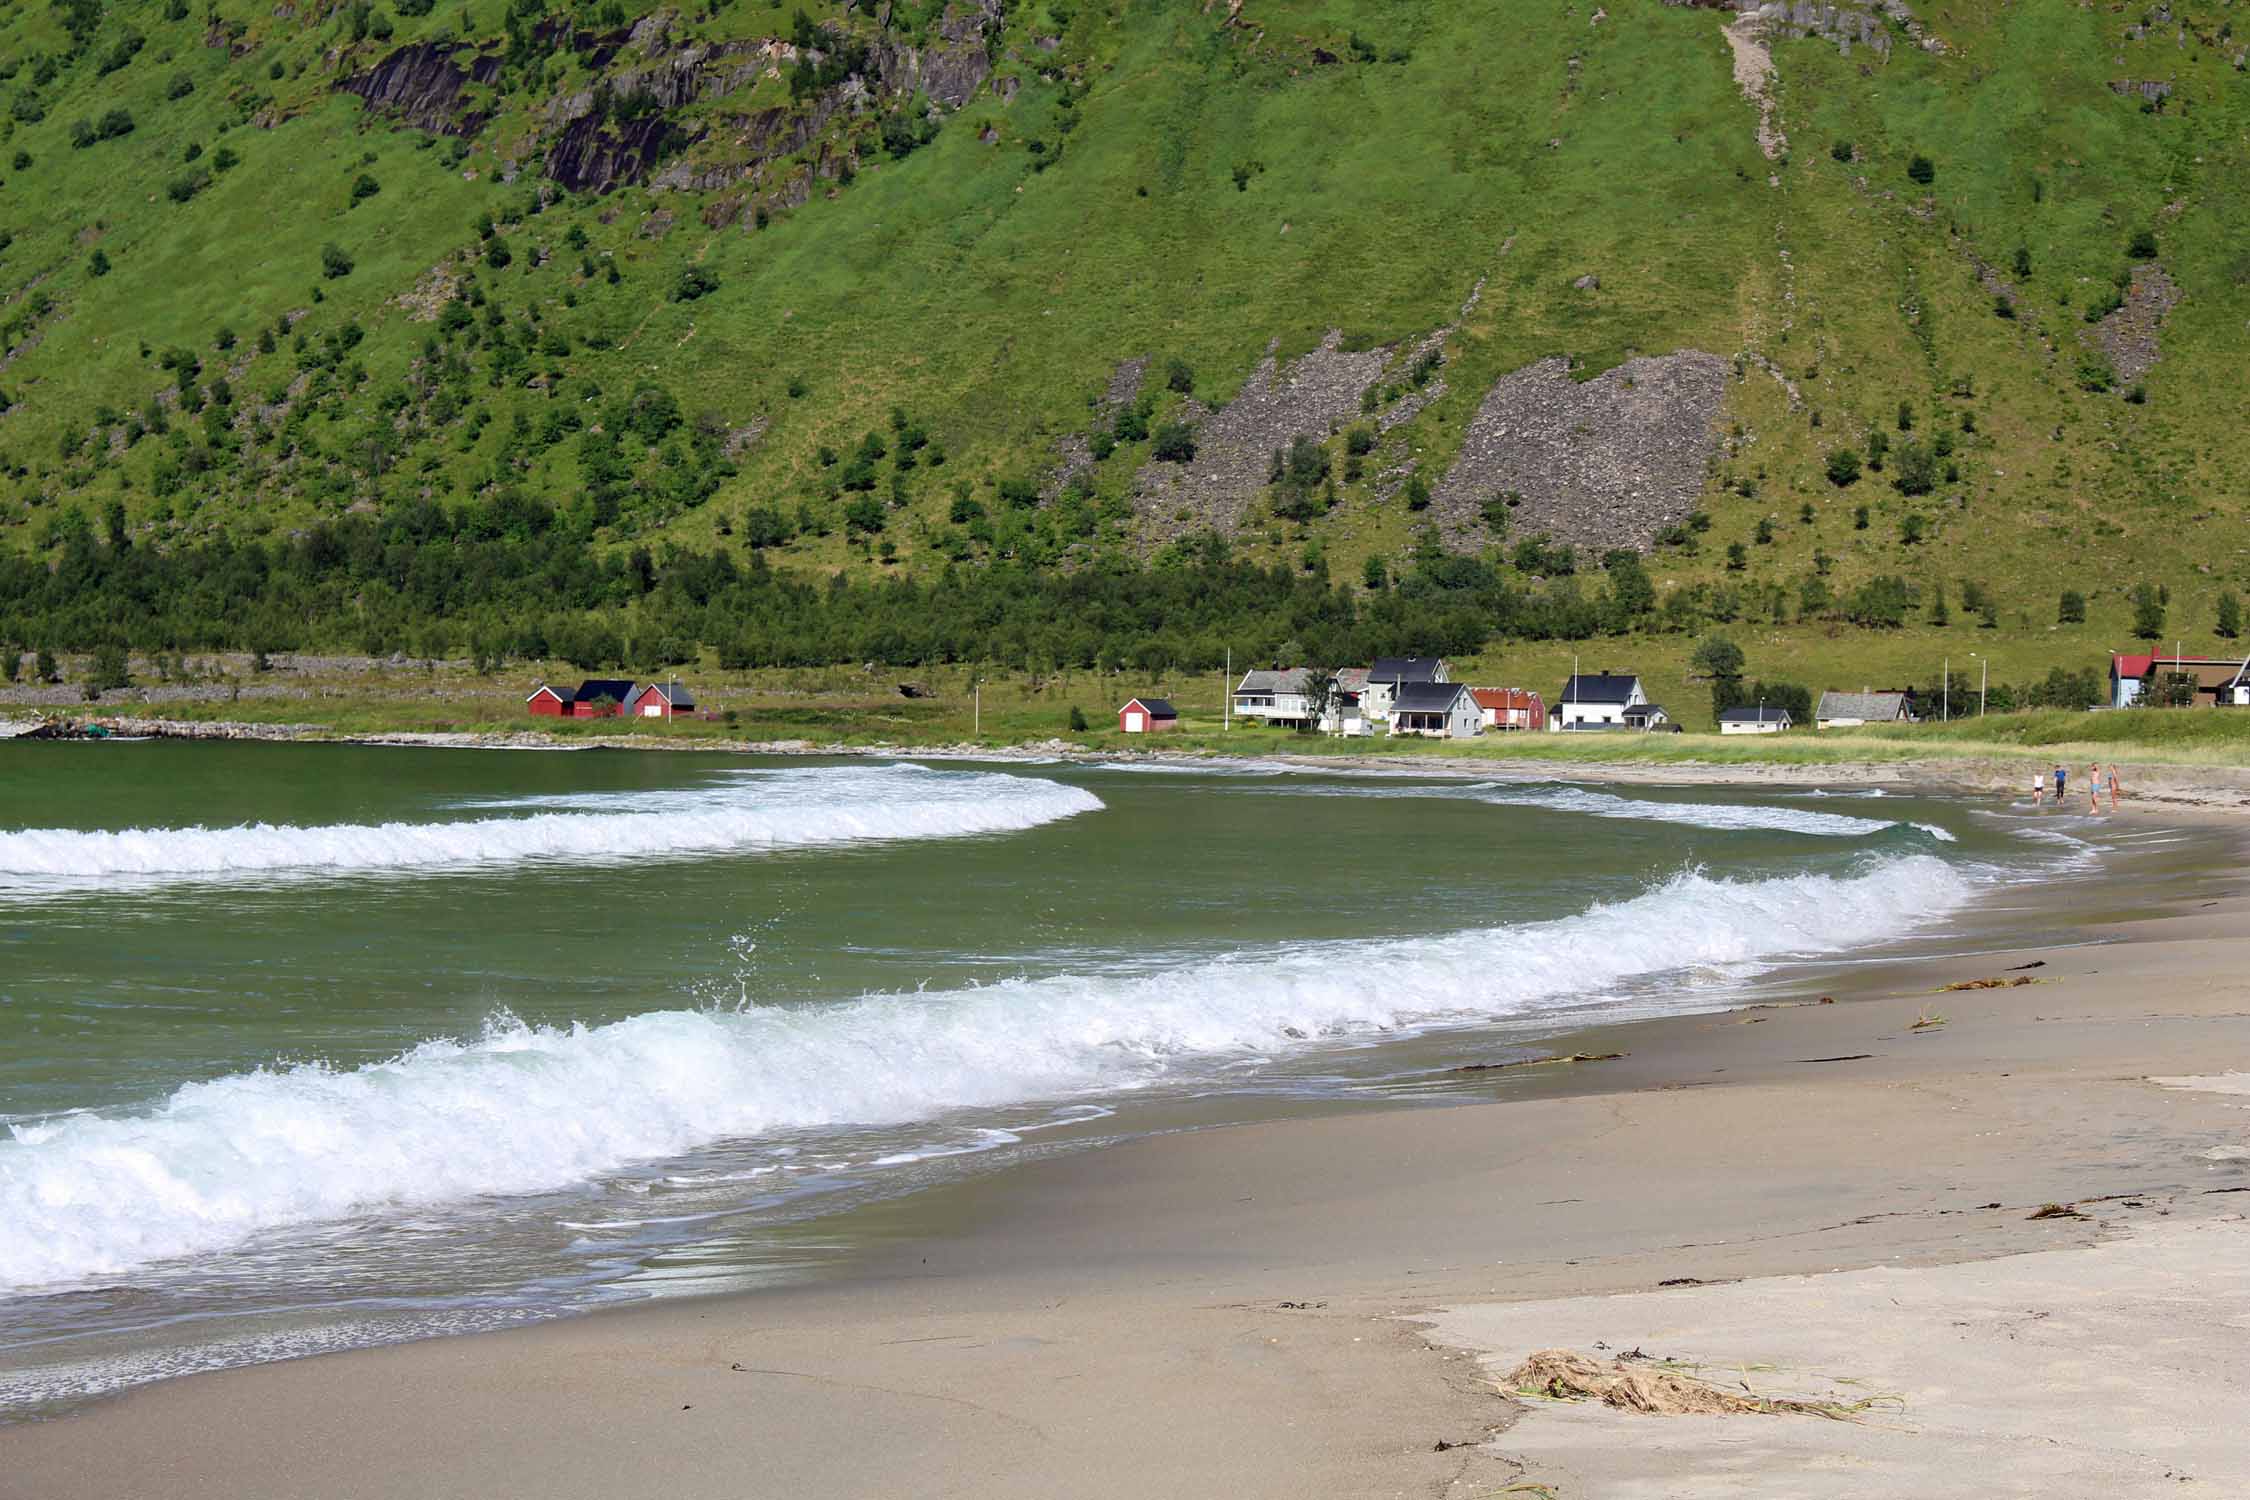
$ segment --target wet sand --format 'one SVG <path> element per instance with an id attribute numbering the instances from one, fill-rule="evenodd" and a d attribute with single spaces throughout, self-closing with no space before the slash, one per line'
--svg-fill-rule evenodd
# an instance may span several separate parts
<path id="1" fill-rule="evenodd" d="M 1347 1113 L 1156 1137 L 1028 1165 L 816 1223 L 804 1234 L 858 1246 L 834 1277 L 772 1292 L 651 1304 L 533 1328 L 227 1371 L 150 1387 L 59 1420 L 0 1430 L 0 1496 L 106 1496 L 1470 1496 L 1536 1483 L 1557 1496 L 2050 1494 L 2060 1473 L 2100 1494 L 2243 1494 L 2250 1478 L 2229 1417 L 2250 1405 L 2239 1331 L 2250 1324 L 2250 1095 L 2150 1081 L 2250 1070 L 2250 932 L 2232 831 L 2162 878 L 2079 915 L 2090 944 L 1866 966 L 1779 1005 L 1598 1028 L 1563 1039 L 1557 1050 L 1626 1054 L 1608 1061 L 1452 1075 L 1487 1101 Z M 1660 1417 L 1509 1399 L 1496 1378 L 1532 1349 L 1638 1345 L 1770 1393 L 1870 1391 L 1903 1399 L 1858 1423 L 1798 1416 Z M 2036 980 L 2018 987 L 1937 993 L 1940 984 L 1992 975 Z M 2031 1218 L 2047 1203 L 2076 1205 L 2077 1216 Z"/>

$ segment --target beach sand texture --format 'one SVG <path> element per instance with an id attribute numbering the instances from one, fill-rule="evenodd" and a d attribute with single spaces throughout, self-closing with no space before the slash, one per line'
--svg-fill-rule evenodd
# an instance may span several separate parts
<path id="1" fill-rule="evenodd" d="M 1615 1060 L 1476 1075 L 1490 1102 L 1340 1114 L 1141 1139 L 878 1204 L 807 1232 L 860 1247 L 825 1280 L 767 1293 L 651 1304 L 528 1329 L 276 1364 L 161 1383 L 62 1419 L 0 1430 L 0 1495 L 19 1500 L 89 1497 L 724 1496 L 1739 1496 L 2241 1495 L 2250 1489 L 2239 1415 L 2250 1410 L 2250 1099 L 2202 1081 L 2250 1068 L 2250 942 L 2231 835 L 2218 856 L 2170 883 L 2164 912 L 2129 891 L 2085 922 L 2090 944 L 1865 966 L 1835 999 L 1596 1028 L 1557 1044 Z M 1661 1417 L 1508 1397 L 1498 1378 L 1533 1350 L 1560 1346 L 1605 1357 L 1637 1347 L 1766 1394 L 1898 1397 L 1852 1423 L 1795 1415 Z M 1940 985 L 2006 973 L 2036 984 L 1940 993 Z"/>

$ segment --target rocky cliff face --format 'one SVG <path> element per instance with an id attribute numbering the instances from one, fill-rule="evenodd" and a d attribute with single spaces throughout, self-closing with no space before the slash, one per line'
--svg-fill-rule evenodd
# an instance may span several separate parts
<path id="1" fill-rule="evenodd" d="M 434 133 L 470 137 L 483 127 L 488 116 L 465 106 L 461 93 L 470 82 L 488 82 L 497 74 L 498 62 L 460 44 L 420 43 L 399 48 L 366 72 L 349 76 L 336 86 L 339 91 L 360 97 L 368 107 Z"/>
<path id="2" fill-rule="evenodd" d="M 849 142 L 820 143 L 839 119 L 869 116 L 918 96 L 943 112 L 961 108 L 992 75 L 991 46 L 1003 21 L 1001 0 L 979 0 L 950 10 L 928 45 L 912 46 L 883 36 L 866 49 L 867 65 L 811 98 L 736 115 L 721 135 L 676 117 L 691 106 L 747 91 L 797 65 L 798 48 L 779 38 L 714 42 L 682 36 L 677 12 L 659 10 L 624 31 L 585 32 L 560 21 L 543 22 L 532 34 L 542 46 L 574 52 L 600 77 L 597 85 L 547 99 L 537 109 L 534 146 L 541 151 L 543 175 L 573 190 L 602 192 L 621 183 L 649 182 L 679 190 L 714 191 L 747 181 L 768 185 L 776 202 L 803 201 L 809 182 L 766 184 L 765 166 L 778 158 L 815 150 L 809 178 L 834 177 L 857 156 Z M 421 128 L 455 136 L 476 135 L 492 118 L 463 97 L 468 85 L 502 82 L 504 61 L 496 52 L 454 42 L 406 45 L 335 86 L 376 110 Z M 722 136 L 729 148 L 722 159 L 666 162 Z M 739 200 L 716 215 L 722 223 L 742 214 Z"/>

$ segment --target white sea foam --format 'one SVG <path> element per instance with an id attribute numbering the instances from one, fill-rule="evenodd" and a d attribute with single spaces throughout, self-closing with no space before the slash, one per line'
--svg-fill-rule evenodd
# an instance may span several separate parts
<path id="1" fill-rule="evenodd" d="M 1910 823 L 1774 805 L 1666 801 L 1617 795 L 1574 786 L 1528 788 L 1479 787 L 1477 799 L 1499 804 L 1536 806 L 1606 818 L 1664 822 L 1721 830 L 1757 829 L 1836 837 L 1862 837 L 1908 826 L 1943 842 L 1955 842 L 1955 835 L 1939 825 L 1919 822 Z"/>
<path id="2" fill-rule="evenodd" d="M 1636 976 L 1830 951 L 1894 937 L 1967 899 L 1972 879 L 1932 855 L 1900 855 L 1848 876 L 1801 874 L 1751 882 L 1684 872 L 1630 899 L 1554 920 L 1425 938 L 1299 945 L 1124 977 L 1102 972 L 830 1004 L 659 1011 L 596 1027 L 531 1027 L 502 1016 L 475 1038 L 429 1040 L 389 1061 L 361 1067 L 280 1066 L 185 1085 L 149 1111 L 18 1121 L 0 1142 L 0 1289 L 77 1285 L 159 1259 L 226 1248 L 261 1230 L 413 1205 L 565 1187 L 633 1163 L 670 1159 L 712 1140 L 849 1123 L 899 1123 L 948 1111 L 1194 1080 L 1244 1055 L 1283 1053 L 1312 1039 L 1516 1015 L 1593 1000 Z"/>
<path id="3" fill-rule="evenodd" d="M 0 833 L 0 896 L 63 893 L 134 880 L 149 883 L 381 872 L 468 869 L 543 860 L 589 863 L 866 841 L 938 838 L 1023 830 L 1102 807 L 1092 792 L 1055 781 L 989 772 L 931 772 L 921 768 L 833 767 L 748 777 L 722 776 L 699 788 L 600 796 L 518 799 L 521 815 L 448 821 L 298 826 L 265 824 L 110 831 L 39 829 Z"/>

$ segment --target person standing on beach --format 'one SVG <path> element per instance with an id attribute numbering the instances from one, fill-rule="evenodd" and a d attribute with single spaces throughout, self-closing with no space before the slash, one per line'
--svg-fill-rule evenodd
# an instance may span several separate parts
<path id="1" fill-rule="evenodd" d="M 2099 763 L 2089 765 L 2089 812 L 2098 814 L 2101 810 L 2100 805 L 2104 782 L 2102 769 Z"/>
<path id="2" fill-rule="evenodd" d="M 2045 781 L 2045 774 L 2035 771 L 2031 778 L 2031 788 L 2034 807 L 2040 806 L 2044 803 Z"/>
<path id="3" fill-rule="evenodd" d="M 2066 768 L 2058 762 L 2053 771 L 2054 799 L 2058 807 L 2062 807 L 2065 794 L 2067 773 Z"/>
<path id="4" fill-rule="evenodd" d="M 2107 767 L 2108 775 L 2108 784 L 2110 799 L 2110 811 L 2115 813 L 2119 788 L 2119 780 L 2116 766 L 2112 764 Z"/>

